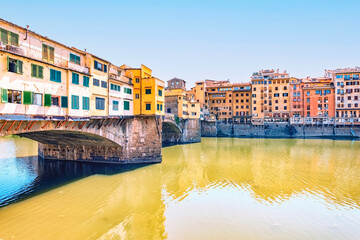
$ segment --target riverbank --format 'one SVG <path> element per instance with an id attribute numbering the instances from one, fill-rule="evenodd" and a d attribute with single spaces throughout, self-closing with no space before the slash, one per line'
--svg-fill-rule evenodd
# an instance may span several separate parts
<path id="1" fill-rule="evenodd" d="M 201 137 L 252 137 L 275 138 L 340 138 L 356 138 L 360 137 L 360 126 L 336 125 L 292 125 L 286 122 L 266 123 L 263 125 L 241 124 L 227 123 L 222 123 L 202 121 L 201 124 Z"/>

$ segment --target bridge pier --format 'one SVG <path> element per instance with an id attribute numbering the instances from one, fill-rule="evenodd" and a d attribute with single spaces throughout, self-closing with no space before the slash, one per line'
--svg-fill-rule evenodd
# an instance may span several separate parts
<path id="1" fill-rule="evenodd" d="M 201 135 L 200 120 L 198 119 L 180 119 L 179 123 L 178 123 L 165 119 L 163 122 L 162 141 L 164 145 L 180 144 L 189 143 L 194 143 L 201 142 Z"/>

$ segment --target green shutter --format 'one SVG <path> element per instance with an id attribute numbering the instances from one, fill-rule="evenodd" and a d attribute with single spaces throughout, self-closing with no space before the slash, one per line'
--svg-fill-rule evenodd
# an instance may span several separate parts
<path id="1" fill-rule="evenodd" d="M 8 43 L 8 31 L 4 29 L 0 28 L 1 38 L 1 42 L 5 45 L 9 44 Z"/>
<path id="2" fill-rule="evenodd" d="M 7 69 L 9 72 L 9 56 L 7 56 Z"/>
<path id="3" fill-rule="evenodd" d="M 50 69 L 50 81 L 55 81 L 56 83 L 56 71 L 52 69 Z"/>
<path id="4" fill-rule="evenodd" d="M 47 107 L 51 106 L 51 94 L 45 94 L 44 97 L 44 106 L 49 106 Z"/>
<path id="5" fill-rule="evenodd" d="M 90 101 L 89 97 L 83 97 L 83 110 L 89 110 L 90 108 Z"/>
<path id="6" fill-rule="evenodd" d="M 61 99 L 61 107 L 64 108 L 68 108 L 68 97 L 66 96 L 62 96 Z"/>
<path id="7" fill-rule="evenodd" d="M 57 71 L 56 74 L 56 78 L 58 83 L 61 83 L 61 71 Z"/>
<path id="8" fill-rule="evenodd" d="M 124 110 L 130 110 L 130 106 L 129 101 L 124 101 Z"/>
<path id="9" fill-rule="evenodd" d="M 33 93 L 30 91 L 25 91 L 23 92 L 24 94 L 24 99 L 23 103 L 29 105 L 29 104 L 33 104 Z"/>
<path id="10" fill-rule="evenodd" d="M 13 45 L 18 46 L 19 44 L 19 35 L 15 33 L 11 32 L 9 32 L 10 38 L 10 44 Z"/>
<path id="11" fill-rule="evenodd" d="M 1 102 L 3 103 L 7 103 L 8 101 L 8 93 L 7 89 L 3 89 L 2 87 L 1 92 Z"/>
<path id="12" fill-rule="evenodd" d="M 23 62 L 19 60 L 17 60 L 17 73 L 23 74 Z"/>
<path id="13" fill-rule="evenodd" d="M 31 65 L 31 75 L 32 77 L 36 77 L 37 75 L 37 69 L 36 65 L 32 64 Z"/>
<path id="14" fill-rule="evenodd" d="M 43 78 L 43 67 L 42 66 L 38 66 L 38 76 L 39 78 Z"/>

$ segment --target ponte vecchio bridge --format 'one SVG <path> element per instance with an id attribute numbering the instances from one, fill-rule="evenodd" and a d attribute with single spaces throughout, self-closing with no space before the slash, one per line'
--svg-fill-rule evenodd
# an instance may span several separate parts
<path id="1" fill-rule="evenodd" d="M 161 149 L 163 142 L 168 143 L 178 143 L 199 142 L 201 137 L 199 120 L 191 119 L 177 119 L 173 116 L 168 115 L 164 116 L 138 116 L 125 118 L 111 117 L 97 119 L 77 120 L 58 120 L 49 118 L 43 119 L 24 118 L 18 119 L 14 116 L 0 117 L 0 137 L 12 135 L 29 138 L 38 142 L 39 150 L 39 156 L 45 159 L 82 161 L 116 163 L 157 163 L 162 161 Z"/>

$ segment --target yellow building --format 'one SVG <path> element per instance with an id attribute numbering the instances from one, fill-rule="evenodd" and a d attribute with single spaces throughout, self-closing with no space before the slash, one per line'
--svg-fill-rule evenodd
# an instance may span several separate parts
<path id="1" fill-rule="evenodd" d="M 109 83 L 108 76 L 108 70 L 110 62 L 107 61 L 89 53 L 86 53 L 86 65 L 90 70 L 91 77 L 90 84 L 90 94 L 91 92 L 90 101 L 90 115 L 93 117 L 104 117 L 109 115 L 109 103 L 108 99 L 109 93 L 108 87 Z"/>
<path id="2" fill-rule="evenodd" d="M 125 70 L 125 75 L 132 79 L 134 94 L 133 92 L 134 100 L 133 98 L 134 110 L 134 115 L 164 115 L 164 81 L 152 76 L 152 70 L 144 65 L 141 65 L 141 68 L 132 68 L 126 65 L 122 65 L 123 66 L 119 67 Z"/>

